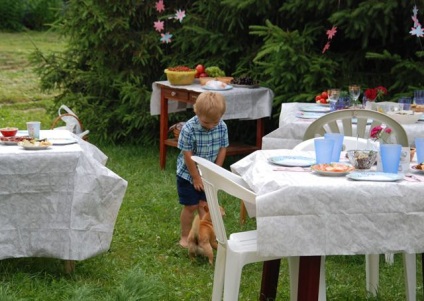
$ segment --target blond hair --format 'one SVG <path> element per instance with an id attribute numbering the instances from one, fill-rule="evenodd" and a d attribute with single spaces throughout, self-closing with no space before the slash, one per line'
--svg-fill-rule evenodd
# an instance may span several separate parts
<path id="1" fill-rule="evenodd" d="M 221 94 L 213 92 L 202 92 L 198 97 L 193 107 L 196 115 L 201 116 L 206 116 L 210 118 L 221 118 L 224 114 L 226 110 L 226 102 L 224 96 Z"/>

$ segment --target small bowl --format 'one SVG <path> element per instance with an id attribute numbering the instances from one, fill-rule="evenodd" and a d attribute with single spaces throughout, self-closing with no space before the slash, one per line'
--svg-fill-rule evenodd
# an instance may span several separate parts
<path id="1" fill-rule="evenodd" d="M 208 81 L 213 80 L 215 79 L 212 77 L 201 77 L 199 78 L 200 84 L 201 86 L 202 84 L 202 86 L 206 84 Z"/>
<path id="2" fill-rule="evenodd" d="M 5 137 L 11 137 L 15 136 L 18 130 L 18 128 L 14 127 L 9 127 L 5 128 L 1 128 L 0 131 L 4 138 Z"/>
<path id="3" fill-rule="evenodd" d="M 354 169 L 363 170 L 370 169 L 375 163 L 377 159 L 377 155 L 378 153 L 377 151 L 369 150 L 348 150 L 347 153 L 350 163 L 356 168 Z"/>
<path id="4" fill-rule="evenodd" d="M 231 84 L 231 82 L 233 79 L 233 77 L 217 77 L 216 80 L 223 82 L 226 84 Z"/>
<path id="5" fill-rule="evenodd" d="M 400 111 L 398 112 L 388 112 L 387 115 L 394 119 L 401 124 L 412 124 L 418 122 L 418 121 L 423 113 L 419 113 L 411 111 Z"/>

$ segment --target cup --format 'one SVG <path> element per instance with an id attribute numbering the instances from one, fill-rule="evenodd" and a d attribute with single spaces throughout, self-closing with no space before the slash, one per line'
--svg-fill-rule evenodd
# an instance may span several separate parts
<path id="1" fill-rule="evenodd" d="M 333 139 L 334 141 L 334 145 L 331 160 L 331 162 L 339 162 L 341 153 L 343 147 L 344 135 L 339 133 L 325 133 L 324 136 L 325 139 Z"/>
<path id="2" fill-rule="evenodd" d="M 424 163 L 424 138 L 415 138 L 415 145 L 416 151 L 417 163 Z"/>
<path id="3" fill-rule="evenodd" d="M 402 146 L 399 144 L 381 144 L 380 147 L 380 152 L 382 163 L 382 168 L 384 173 L 393 173 L 397 174 L 398 173 L 401 154 Z"/>
<path id="4" fill-rule="evenodd" d="M 37 121 L 26 122 L 27 126 L 28 134 L 31 138 L 35 139 L 39 139 L 40 137 L 40 128 L 41 122 Z"/>
<path id="5" fill-rule="evenodd" d="M 314 143 L 316 159 L 316 163 L 318 164 L 331 163 L 334 145 L 335 144 L 335 140 L 334 139 L 316 138 L 315 140 L 314 138 Z"/>
<path id="6" fill-rule="evenodd" d="M 412 98 L 410 97 L 402 97 L 398 99 L 398 103 L 401 104 L 403 104 L 403 108 L 401 109 L 406 110 L 410 110 L 410 109 L 412 102 Z"/>
<path id="7" fill-rule="evenodd" d="M 415 104 L 424 104 L 424 90 L 418 90 L 414 91 L 414 100 Z"/>

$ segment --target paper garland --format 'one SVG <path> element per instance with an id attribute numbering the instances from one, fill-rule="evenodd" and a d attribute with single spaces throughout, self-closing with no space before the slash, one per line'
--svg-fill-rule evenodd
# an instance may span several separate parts
<path id="1" fill-rule="evenodd" d="M 163 43 L 167 43 L 165 44 L 171 43 L 173 35 L 168 31 L 169 32 L 164 33 L 165 31 L 165 22 L 158 19 L 158 20 L 154 22 L 153 26 L 155 30 L 156 31 L 160 33 L 160 41 Z M 185 10 L 177 9 L 179 10 L 176 10 L 175 14 L 167 18 L 169 19 L 173 19 L 178 20 L 181 24 L 183 20 L 186 17 Z M 164 0 L 158 0 L 155 4 L 155 8 L 158 13 L 161 13 L 165 11 L 165 7 Z"/>

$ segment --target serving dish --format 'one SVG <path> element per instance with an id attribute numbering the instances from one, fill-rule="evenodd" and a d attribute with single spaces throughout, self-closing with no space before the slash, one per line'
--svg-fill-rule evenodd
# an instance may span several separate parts
<path id="1" fill-rule="evenodd" d="M 25 139 L 17 144 L 25 150 L 44 150 L 49 148 L 52 144 L 51 142 L 45 139 L 39 140 L 29 140 Z"/>
<path id="2" fill-rule="evenodd" d="M 247 88 L 252 89 L 260 87 L 259 84 L 248 85 L 232 84 L 233 87 L 238 88 Z"/>
<path id="3" fill-rule="evenodd" d="M 315 163 L 315 159 L 307 157 L 301 156 L 276 156 L 268 158 L 268 161 L 273 164 L 290 167 L 308 167 Z"/>
<path id="4" fill-rule="evenodd" d="M 72 138 L 51 138 L 47 139 L 53 144 L 51 145 L 65 145 L 74 144 L 78 142 L 76 139 Z"/>
<path id="5" fill-rule="evenodd" d="M 352 165 L 344 163 L 340 163 L 334 162 L 335 163 L 323 164 L 316 164 L 311 166 L 311 171 L 317 174 L 325 176 L 344 176 L 353 171 L 355 169 Z"/>
<path id="6" fill-rule="evenodd" d="M 405 177 L 401 174 L 388 173 L 378 172 L 369 172 L 365 171 L 367 172 L 353 172 L 345 176 L 348 178 L 352 180 L 361 181 L 366 181 L 385 182 L 390 182 L 402 180 Z"/>
<path id="7" fill-rule="evenodd" d="M 411 111 L 400 111 L 398 112 L 388 112 L 387 115 L 394 119 L 398 122 L 402 124 L 413 124 L 419 121 L 423 113 L 419 113 Z"/>
<path id="8" fill-rule="evenodd" d="M 15 136 L 11 137 L 0 137 L 0 142 L 5 145 L 17 145 L 17 144 L 25 139 L 31 139 L 31 137 L 27 136 Z"/>

